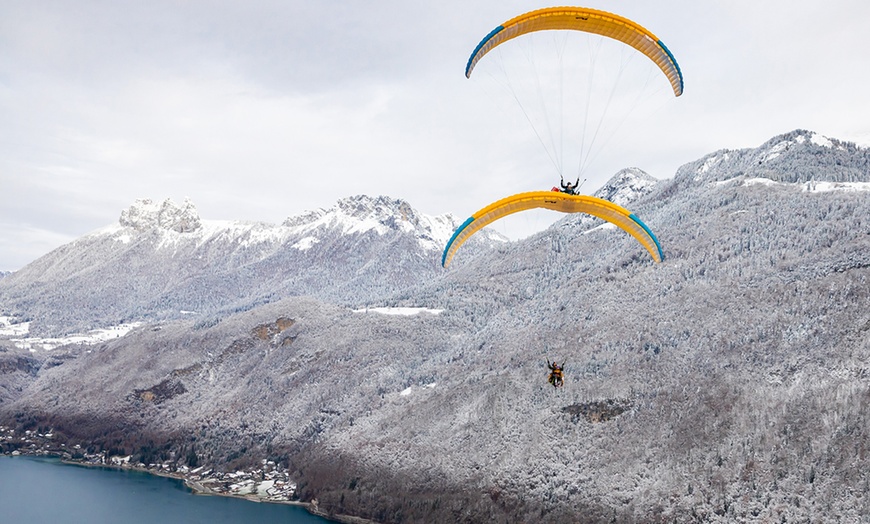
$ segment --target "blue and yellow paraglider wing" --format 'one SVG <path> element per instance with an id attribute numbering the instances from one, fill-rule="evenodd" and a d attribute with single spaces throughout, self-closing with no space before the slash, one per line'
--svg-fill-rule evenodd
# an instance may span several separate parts
<path id="1" fill-rule="evenodd" d="M 497 220 L 514 213 L 531 209 L 542 208 L 565 213 L 576 213 L 580 212 L 592 215 L 614 224 L 634 237 L 650 254 L 656 262 L 661 262 L 664 257 L 659 241 L 650 229 L 638 217 L 627 210 L 609 201 L 592 196 L 574 195 L 552 191 L 536 191 L 513 195 L 493 203 L 475 213 L 459 226 L 446 245 L 442 255 L 442 266 L 447 267 L 462 244 L 479 230 Z"/>
<path id="2" fill-rule="evenodd" d="M 511 19 L 497 27 L 482 39 L 469 57 L 465 72 L 466 77 L 470 77 L 474 68 L 480 59 L 495 47 L 511 39 L 533 32 L 545 30 L 573 30 L 601 35 L 625 43 L 642 53 L 655 63 L 668 79 L 676 97 L 683 93 L 683 80 L 682 73 L 673 55 L 660 39 L 639 24 L 618 15 L 598 10 L 580 7 L 552 7 L 532 11 Z"/>

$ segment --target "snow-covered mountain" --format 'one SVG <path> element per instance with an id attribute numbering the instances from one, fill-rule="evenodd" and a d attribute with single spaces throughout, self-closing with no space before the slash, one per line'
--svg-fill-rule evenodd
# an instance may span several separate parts
<path id="1" fill-rule="evenodd" d="M 593 196 L 607 200 L 635 211 L 632 206 L 636 202 L 643 202 L 644 198 L 663 182 L 658 180 L 639 168 L 633 167 L 623 169 L 618 172 L 600 188 L 594 192 Z M 604 221 L 590 215 L 580 214 L 570 214 L 556 223 L 553 227 L 572 231 L 589 230 L 602 225 Z"/>
<path id="2" fill-rule="evenodd" d="M 162 320 L 194 314 L 203 318 L 220 311 L 240 310 L 288 296 L 309 295 L 346 305 L 366 305 L 440 274 L 440 253 L 458 222 L 451 215 L 429 217 L 416 211 L 405 201 L 383 197 L 358 196 L 339 200 L 335 206 L 290 217 L 281 225 L 208 220 L 200 218 L 192 201 L 179 205 L 169 200 L 158 203 L 143 198 L 122 212 L 118 223 L 89 234 L 48 254 L 0 282 L 0 314 L 28 320 L 35 335 L 62 335 L 136 321 Z M 470 251 L 505 241 L 496 232 L 487 232 L 475 239 Z"/>
<path id="3" fill-rule="evenodd" d="M 413 235 L 424 251 L 441 251 L 456 227 L 456 219 L 449 214 L 432 217 L 419 213 L 406 202 L 382 196 L 376 198 L 360 197 L 340 200 L 335 207 L 328 209 L 319 209 L 288 218 L 282 225 L 295 235 L 305 235 L 298 249 L 306 249 L 311 245 L 321 242 L 316 233 L 337 231 L 345 235 L 373 231 L 382 236 L 393 230 Z"/>
<path id="4" fill-rule="evenodd" d="M 138 232 L 160 229 L 180 233 L 187 233 L 199 230 L 202 224 L 194 204 L 187 198 L 181 207 L 168 199 L 159 204 L 147 199 L 139 199 L 127 210 L 122 211 L 119 221 L 120 227 L 131 228 Z"/>
<path id="5" fill-rule="evenodd" d="M 753 149 L 717 152 L 682 167 L 674 178 L 650 185 L 628 206 L 656 232 L 667 258 L 656 265 L 629 235 L 615 228 L 555 227 L 521 241 L 501 244 L 390 295 L 394 310 L 348 306 L 353 300 L 293 296 L 236 312 L 226 308 L 207 317 L 148 323 L 121 337 L 89 346 L 66 346 L 30 353 L 0 341 L 0 425 L 51 432 L 55 443 L 77 444 L 178 467 L 195 462 L 215 469 L 256 468 L 266 458 L 287 467 L 303 500 L 316 499 L 323 512 L 360 515 L 378 522 L 865 522 L 870 510 L 870 412 L 870 171 L 865 150 L 805 131 L 794 131 Z M 286 243 L 312 238 L 285 253 L 307 253 L 327 247 L 346 255 L 357 234 L 324 235 L 340 221 L 314 211 L 281 227 L 306 227 Z M 565 387 L 555 390 L 546 383 L 546 359 L 567 361 Z M 368 251 L 369 269 L 391 279 L 397 262 Z M 148 229 L 144 238 L 151 251 L 188 252 Z M 390 231 L 409 253 L 420 247 L 419 237 Z M 385 222 L 372 202 L 363 212 L 374 224 Z M 229 256 L 244 259 L 246 251 L 237 245 Z M 361 268 L 353 257 L 336 264 Z M 362 234 L 380 238 L 375 225 Z M 219 254 L 195 251 L 209 260 Z"/>
<path id="6" fill-rule="evenodd" d="M 634 167 L 624 169 L 620 171 L 610 179 L 607 183 L 594 193 L 594 196 L 610 201 L 618 205 L 625 207 L 649 194 L 660 181 L 639 168 Z"/>
<path id="7" fill-rule="evenodd" d="M 736 150 L 723 149 L 705 156 L 680 168 L 676 176 L 676 180 L 696 182 L 702 181 L 713 182 L 735 179 L 749 180 L 758 178 L 783 183 L 805 183 L 815 181 L 823 181 L 829 183 L 843 183 L 866 182 L 867 173 L 870 168 L 870 149 L 860 147 L 852 143 L 833 139 L 807 130 L 796 130 L 789 133 L 775 137 L 759 147 Z"/>

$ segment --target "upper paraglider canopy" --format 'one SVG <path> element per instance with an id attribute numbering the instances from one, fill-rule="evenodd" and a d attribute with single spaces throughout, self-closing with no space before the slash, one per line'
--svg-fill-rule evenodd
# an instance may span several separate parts
<path id="1" fill-rule="evenodd" d="M 491 31 L 475 48 L 468 61 L 465 74 L 469 78 L 478 61 L 491 50 L 504 42 L 528 33 L 545 30 L 573 30 L 597 34 L 620 41 L 636 49 L 651 59 L 667 77 L 677 97 L 683 93 L 683 80 L 681 71 L 674 57 L 662 41 L 649 31 L 635 22 L 615 14 L 583 7 L 552 7 L 532 11 L 509 20 Z"/>
<path id="2" fill-rule="evenodd" d="M 658 240 L 649 228 L 637 217 L 629 211 L 607 200 L 585 195 L 574 195 L 553 191 L 533 191 L 514 195 L 498 201 L 476 212 L 457 228 L 445 247 L 442 257 L 442 266 L 447 267 L 462 244 L 476 232 L 492 222 L 510 214 L 534 208 L 543 208 L 568 213 L 580 212 L 589 214 L 615 224 L 635 238 L 649 253 L 656 262 L 661 262 L 664 257 Z"/>

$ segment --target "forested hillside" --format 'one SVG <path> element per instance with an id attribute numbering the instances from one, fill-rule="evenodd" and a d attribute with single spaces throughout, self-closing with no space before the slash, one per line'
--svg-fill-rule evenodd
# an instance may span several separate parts
<path id="1" fill-rule="evenodd" d="M 720 151 L 683 166 L 674 178 L 650 185 L 629 206 L 657 233 L 666 259 L 657 265 L 633 238 L 598 221 L 571 216 L 527 240 L 493 245 L 431 274 L 418 285 L 393 288 L 382 298 L 393 310 L 367 310 L 324 298 L 291 297 L 241 311 L 212 314 L 210 323 L 195 319 L 148 323 L 124 337 L 91 347 L 68 347 L 24 361 L 13 345 L 0 347 L 1 381 L 22 389 L 0 404 L 0 424 L 54 431 L 57 440 L 180 464 L 191 462 L 229 470 L 269 458 L 289 467 L 303 500 L 317 499 L 320 509 L 388 522 L 862 522 L 870 512 L 870 420 L 866 409 L 870 395 L 870 152 L 808 131 L 794 131 L 750 150 Z M 565 386 L 556 390 L 546 383 L 546 360 L 567 361 Z"/>

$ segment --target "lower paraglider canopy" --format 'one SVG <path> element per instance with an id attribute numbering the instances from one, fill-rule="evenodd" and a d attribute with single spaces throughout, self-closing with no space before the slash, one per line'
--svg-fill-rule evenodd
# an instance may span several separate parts
<path id="1" fill-rule="evenodd" d="M 612 223 L 633 236 L 649 253 L 656 262 L 661 262 L 664 257 L 658 240 L 650 229 L 635 215 L 621 206 L 600 198 L 584 195 L 574 195 L 552 191 L 533 191 L 514 195 L 500 200 L 489 205 L 475 213 L 459 226 L 448 242 L 442 255 L 442 266 L 447 267 L 462 244 L 476 232 L 498 219 L 517 212 L 538 208 L 543 208 L 566 213 L 587 213 Z"/>

